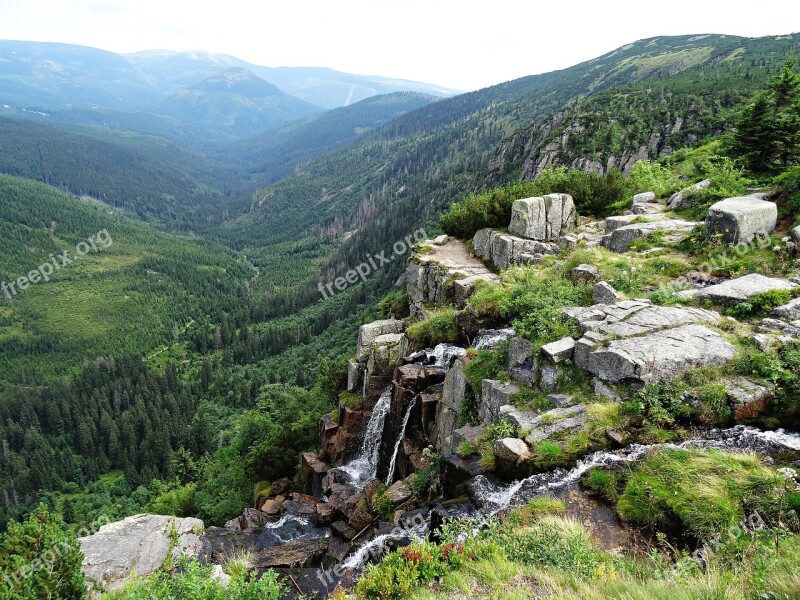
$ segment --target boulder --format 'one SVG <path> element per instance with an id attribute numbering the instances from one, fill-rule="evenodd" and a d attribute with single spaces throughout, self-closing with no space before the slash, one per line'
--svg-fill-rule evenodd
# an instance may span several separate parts
<path id="1" fill-rule="evenodd" d="M 603 245 L 612 252 L 625 253 L 636 239 L 648 236 L 658 231 L 663 231 L 671 237 L 671 241 L 678 241 L 691 231 L 699 223 L 674 219 L 667 219 L 641 223 L 634 223 L 620 227 L 612 231 L 610 235 L 603 237 Z"/>
<path id="2" fill-rule="evenodd" d="M 339 538 L 345 541 L 349 542 L 353 540 L 356 536 L 358 532 L 343 521 L 337 521 L 331 525 L 331 529 L 334 534 Z"/>
<path id="3" fill-rule="evenodd" d="M 553 409 L 542 414 L 531 421 L 530 426 L 531 433 L 524 439 L 528 444 L 532 445 L 547 439 L 557 434 L 567 431 L 573 431 L 580 428 L 585 424 L 587 416 L 586 415 L 585 405 L 580 404 L 570 407 Z"/>
<path id="4" fill-rule="evenodd" d="M 653 192 L 643 192 L 633 196 L 633 203 L 634 205 L 642 203 L 651 203 L 656 200 L 656 194 Z"/>
<path id="5" fill-rule="evenodd" d="M 480 466 L 480 457 L 476 456 L 463 458 L 455 454 L 450 454 L 442 457 L 441 462 L 441 480 L 444 497 L 449 498 L 456 498 L 464 495 L 464 484 L 470 480 L 483 472 Z"/>
<path id="6" fill-rule="evenodd" d="M 748 275 L 696 290 L 692 290 L 692 297 L 702 299 L 708 299 L 716 303 L 727 305 L 735 305 L 748 299 L 756 294 L 774 290 L 791 290 L 798 286 L 790 281 L 777 278 L 771 278 L 757 273 L 753 273 Z"/>
<path id="7" fill-rule="evenodd" d="M 515 427 L 517 432 L 530 430 L 532 421 L 541 413 L 520 409 L 510 404 L 500 406 L 499 414 L 501 419 Z"/>
<path id="8" fill-rule="evenodd" d="M 668 202 L 668 208 L 673 209 L 684 208 L 690 205 L 693 194 L 711 185 L 711 179 L 705 179 L 674 194 L 670 198 Z"/>
<path id="9" fill-rule="evenodd" d="M 413 493 L 403 481 L 396 481 L 387 489 L 387 497 L 392 501 L 395 506 L 400 506 L 412 498 Z"/>
<path id="10" fill-rule="evenodd" d="M 301 476 L 302 492 L 318 497 L 322 496 L 322 481 L 330 469 L 328 465 L 322 461 L 316 453 L 310 452 L 305 452 L 301 454 Z"/>
<path id="11" fill-rule="evenodd" d="M 512 380 L 532 385 L 535 383 L 535 376 L 537 368 L 537 364 L 534 355 L 532 342 L 521 337 L 515 337 L 510 340 L 508 354 L 509 358 L 508 367 L 508 373 Z"/>
<path id="12" fill-rule="evenodd" d="M 380 336 L 387 334 L 398 334 L 403 332 L 405 327 L 402 321 L 393 319 L 374 321 L 373 322 L 360 326 L 358 335 L 356 360 L 360 362 L 366 361 L 369 357 L 375 340 Z"/>
<path id="13" fill-rule="evenodd" d="M 665 215 L 659 214 L 646 215 L 636 214 L 631 214 L 629 215 L 619 215 L 607 217 L 604 222 L 605 233 L 610 233 L 619 228 L 636 223 L 643 223 L 659 221 L 668 219 Z"/>
<path id="14" fill-rule="evenodd" d="M 769 235 L 775 229 L 777 221 L 777 207 L 775 203 L 766 201 L 750 196 L 725 199 L 710 206 L 706 221 L 706 226 L 709 233 L 721 235 L 724 242 L 732 244 L 749 243 L 757 236 L 761 237 Z"/>
<path id="15" fill-rule="evenodd" d="M 612 285 L 604 280 L 594 285 L 592 292 L 592 301 L 596 304 L 613 304 L 622 299 L 620 295 Z"/>
<path id="16" fill-rule="evenodd" d="M 792 300 L 788 303 L 784 305 L 776 307 L 772 312 L 773 316 L 792 321 L 796 320 L 800 320 L 800 297 L 799 297 Z"/>
<path id="17" fill-rule="evenodd" d="M 452 440 L 453 448 L 457 451 L 460 445 L 465 442 L 473 445 L 477 444 L 478 437 L 485 427 L 480 425 L 476 426 L 468 424 L 460 428 L 454 430 L 452 434 Z"/>
<path id="18" fill-rule="evenodd" d="M 595 265 L 581 264 L 570 270 L 569 279 L 574 283 L 594 283 L 599 277 L 599 269 Z"/>
<path id="19" fill-rule="evenodd" d="M 577 225 L 577 213 L 571 196 L 564 194 L 550 194 L 543 197 L 535 197 L 517 200 L 512 205 L 511 221 L 508 228 L 510 234 L 531 240 L 555 242 L 566 232 Z"/>
<path id="20" fill-rule="evenodd" d="M 482 423 L 487 424 L 494 422 L 500 417 L 500 407 L 510 403 L 511 395 L 519 393 L 520 389 L 516 384 L 507 383 L 497 380 L 489 380 L 487 379 L 482 381 L 482 387 L 480 397 L 478 404 L 478 415 Z"/>
<path id="21" fill-rule="evenodd" d="M 636 380 L 643 383 L 650 383 L 665 379 L 671 379 L 684 372 L 700 366 L 719 366 L 731 360 L 735 354 L 735 347 L 716 332 L 700 325 L 692 324 L 660 331 L 646 335 L 613 340 L 606 346 L 601 346 L 589 352 L 585 368 L 603 380 L 615 383 L 628 380 Z"/>
<path id="22" fill-rule="evenodd" d="M 283 568 L 298 568 L 309 567 L 322 558 L 328 548 L 328 539 L 313 539 L 289 542 L 276 546 L 269 546 L 260 551 L 249 563 L 249 568 L 260 569 Z"/>
<path id="23" fill-rule="evenodd" d="M 522 257 L 525 255 L 535 256 L 540 255 L 552 255 L 559 252 L 559 247 L 557 243 L 532 240 L 498 232 L 491 229 L 484 229 L 477 231 L 473 239 L 473 247 L 475 254 L 492 263 L 499 269 L 506 269 L 513 265 L 530 260 Z"/>
<path id="24" fill-rule="evenodd" d="M 666 209 L 665 205 L 654 203 L 640 203 L 638 204 L 634 204 L 631 209 L 630 212 L 635 215 L 651 215 L 660 213 L 665 211 Z"/>
<path id="25" fill-rule="evenodd" d="M 575 340 L 571 337 L 567 336 L 559 340 L 546 344 L 542 346 L 542 352 L 545 357 L 549 359 L 552 363 L 557 364 L 572 358 L 575 346 Z"/>
<path id="26" fill-rule="evenodd" d="M 800 225 L 799 225 L 795 227 L 790 231 L 790 237 L 796 244 L 800 244 Z"/>
<path id="27" fill-rule="evenodd" d="M 409 344 L 407 336 L 402 333 L 397 333 L 393 334 L 384 334 L 379 336 L 374 339 L 367 363 L 366 372 L 366 378 L 384 375 L 389 375 L 393 373 L 396 364 L 400 362 L 407 353 Z"/>
<path id="28" fill-rule="evenodd" d="M 260 511 L 266 515 L 273 516 L 280 514 L 283 508 L 286 497 L 281 495 L 274 498 L 267 498 L 260 507 Z M 251 508 L 246 510 L 252 510 Z"/>
<path id="29" fill-rule="evenodd" d="M 572 406 L 575 404 L 575 400 L 574 396 L 566 394 L 560 394 L 555 393 L 547 395 L 547 399 L 557 408 L 564 408 Z"/>
<path id="30" fill-rule="evenodd" d="M 145 514 L 140 514 L 115 522 L 104 525 L 93 535 L 78 539 L 84 556 L 82 569 L 87 579 L 96 586 L 109 590 L 118 589 L 134 577 L 146 577 L 159 569 L 170 553 L 176 561 L 182 554 L 191 559 L 205 560 L 210 551 L 210 546 L 205 538 L 203 521 L 197 519 Z"/>
<path id="31" fill-rule="evenodd" d="M 500 463 L 513 467 L 518 465 L 530 458 L 530 452 L 526 443 L 522 439 L 509 437 L 494 441 L 493 449 L 496 460 Z"/>
<path id="32" fill-rule="evenodd" d="M 742 377 L 729 379 L 722 382 L 726 389 L 728 401 L 732 408 L 735 421 L 754 418 L 765 409 L 770 399 L 774 396 L 775 386 L 770 383 L 761 384 Z"/>
<path id="33" fill-rule="evenodd" d="M 556 390 L 562 377 L 562 371 L 559 366 L 549 362 L 543 361 L 539 366 L 536 377 L 539 389 L 545 392 L 552 392 Z"/>
<path id="34" fill-rule="evenodd" d="M 439 246 L 446 245 L 450 240 L 449 236 L 445 235 L 447 234 L 442 234 L 433 239 L 433 244 Z"/>
<path id="35" fill-rule="evenodd" d="M 268 515 L 260 510 L 252 508 L 245 508 L 240 516 L 231 519 L 224 524 L 224 527 L 233 531 L 250 531 L 261 527 L 268 521 Z"/>

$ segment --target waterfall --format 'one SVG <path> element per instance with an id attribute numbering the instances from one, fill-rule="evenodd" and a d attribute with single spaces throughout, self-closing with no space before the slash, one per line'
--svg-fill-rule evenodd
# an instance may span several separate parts
<path id="1" fill-rule="evenodd" d="M 480 330 L 473 341 L 472 345 L 475 350 L 488 350 L 495 349 L 497 345 L 515 335 L 515 330 L 512 328 L 505 328 L 501 329 L 488 329 Z"/>
<path id="2" fill-rule="evenodd" d="M 410 539 L 417 542 L 422 541 L 427 533 L 429 528 L 427 522 L 422 522 L 406 528 L 397 527 L 390 533 L 380 535 L 374 538 L 362 546 L 342 563 L 342 567 L 359 569 L 364 566 L 369 559 L 376 559 L 389 551 L 388 541 L 400 541 L 406 539 Z"/>
<path id="3" fill-rule="evenodd" d="M 466 355 L 466 349 L 454 344 L 446 343 L 440 343 L 432 351 L 429 349 L 425 351 L 428 359 L 433 365 L 444 368 L 449 370 L 452 366 L 454 361 L 458 358 Z"/>
<path id="4" fill-rule="evenodd" d="M 386 485 L 389 486 L 392 484 L 396 464 L 396 460 L 400 445 L 405 434 L 405 430 L 411 413 L 417 402 L 417 396 L 414 396 L 408 406 L 406 410 L 396 442 L 393 451 L 386 480 Z"/>
<path id="5" fill-rule="evenodd" d="M 375 478 L 377 470 L 381 442 L 385 421 L 391 405 L 392 385 L 388 385 L 375 405 L 366 430 L 359 455 L 349 463 L 338 468 L 349 475 L 355 484 L 365 483 L 370 480 Z"/>

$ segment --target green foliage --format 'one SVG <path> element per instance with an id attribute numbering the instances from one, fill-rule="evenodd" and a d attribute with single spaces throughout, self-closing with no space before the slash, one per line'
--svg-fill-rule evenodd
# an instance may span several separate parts
<path id="1" fill-rule="evenodd" d="M 371 504 L 372 512 L 377 514 L 387 521 L 391 521 L 396 507 L 387 494 L 388 489 L 386 485 L 380 484 L 372 497 Z"/>
<path id="2" fill-rule="evenodd" d="M 470 359 L 464 366 L 463 371 L 465 376 L 473 389 L 480 391 L 483 379 L 495 379 L 505 376 L 505 371 L 508 362 L 507 353 L 500 349 L 495 350 L 478 350 Z"/>
<path id="3" fill-rule="evenodd" d="M 768 290 L 770 291 L 760 292 L 752 296 L 746 301 L 738 304 L 728 310 L 728 313 L 738 318 L 743 318 L 755 316 L 763 317 L 768 315 L 775 307 L 786 304 L 798 294 L 790 290 Z"/>
<path id="4" fill-rule="evenodd" d="M 756 510 L 765 521 L 776 523 L 785 491 L 775 484 L 782 476 L 763 466 L 755 455 L 729 453 L 716 450 L 660 450 L 640 463 L 627 482 L 616 507 L 624 519 L 642 525 L 660 528 L 678 528 L 699 539 L 709 539 L 739 522 L 744 514 Z"/>
<path id="5" fill-rule="evenodd" d="M 631 169 L 630 174 L 635 193 L 640 193 L 650 191 L 654 193 L 657 198 L 663 198 L 680 189 L 681 183 L 679 179 L 670 169 L 666 168 L 655 162 L 640 160 L 635 163 Z"/>
<path id="6" fill-rule="evenodd" d="M 381 318 L 386 318 L 395 317 L 393 318 L 402 319 L 410 316 L 409 299 L 407 292 L 391 291 L 377 304 Z"/>
<path id="7" fill-rule="evenodd" d="M 511 206 L 515 200 L 537 195 L 539 188 L 536 182 L 525 181 L 510 184 L 477 194 L 470 195 L 458 202 L 452 204 L 449 209 L 440 216 L 439 223 L 445 233 L 467 240 L 471 239 L 478 230 L 486 227 L 497 228 L 507 227 L 511 216 Z"/>
<path id="8" fill-rule="evenodd" d="M 753 185 L 753 181 L 746 175 L 744 170 L 728 157 L 712 156 L 700 167 L 704 177 L 711 180 L 711 184 L 707 187 L 700 190 L 687 191 L 687 195 L 691 200 L 691 207 L 686 210 L 687 215 L 698 220 L 703 219 L 709 207 L 718 201 L 729 198 L 746 195 L 747 188 Z"/>
<path id="9" fill-rule="evenodd" d="M 734 156 L 740 158 L 752 171 L 763 172 L 795 164 L 800 156 L 800 76 L 795 69 L 796 61 L 791 56 L 785 62 L 779 74 L 770 81 L 769 89 L 761 92 L 747 105 L 739 113 L 736 123 L 736 128 L 729 145 L 729 152 Z"/>
<path id="10" fill-rule="evenodd" d="M 416 497 L 422 500 L 427 500 L 436 497 L 441 491 L 440 473 L 441 459 L 440 455 L 430 449 L 427 448 L 423 450 L 423 458 L 425 461 L 425 465 L 415 473 L 411 481 L 410 486 Z"/>
<path id="11" fill-rule="evenodd" d="M 624 483 L 623 475 L 617 471 L 596 467 L 586 473 L 581 481 L 582 485 L 593 491 L 614 502 L 618 500 L 622 490 L 621 487 Z"/>
<path id="12" fill-rule="evenodd" d="M 631 399 L 623 404 L 623 411 L 628 414 L 639 415 L 643 416 L 646 424 L 649 423 L 658 427 L 666 427 L 674 425 L 677 420 L 690 414 L 689 408 L 682 402 L 681 394 L 686 387 L 679 382 L 663 380 L 646 386 Z"/>
<path id="13" fill-rule="evenodd" d="M 457 312 L 455 309 L 441 309 L 433 313 L 427 318 L 408 327 L 406 334 L 414 347 L 419 348 L 432 347 L 440 343 L 449 342 L 456 342 L 458 339 L 458 332 L 456 326 L 455 320 Z"/>
<path id="14" fill-rule="evenodd" d="M 74 535 L 65 532 L 64 523 L 50 512 L 45 505 L 40 504 L 24 523 L 11 523 L 7 531 L 0 535 L 0 569 L 4 577 L 0 581 L 0 598 L 11 600 L 16 599 L 60 598 L 74 600 L 87 598 L 84 576 L 81 570 L 83 558 L 79 543 Z"/>
<path id="15" fill-rule="evenodd" d="M 541 172 L 536 180 L 537 186 L 546 193 L 566 193 L 572 196 L 579 214 L 601 217 L 613 213 L 617 205 L 629 201 L 633 188 L 632 182 L 617 169 L 613 167 L 604 174 L 580 170 L 568 170 L 564 167 L 551 167 Z"/>
<path id="16" fill-rule="evenodd" d="M 178 571 L 163 570 L 150 577 L 134 581 L 118 591 L 107 593 L 100 597 L 106 600 L 149 600 L 155 598 L 191 598 L 195 600 L 278 600 L 286 591 L 285 586 L 277 580 L 277 575 L 272 571 L 267 571 L 259 577 L 248 572 L 233 578 L 226 589 L 217 579 L 211 579 L 213 567 L 202 565 L 195 561 L 188 562 L 183 561 Z"/>
<path id="17" fill-rule="evenodd" d="M 699 406 L 695 412 L 695 416 L 700 422 L 713 425 L 722 424 L 727 424 L 730 420 L 732 414 L 732 410 L 728 403 L 727 394 L 727 389 L 725 385 L 718 383 L 709 382 L 691 391 Z"/>

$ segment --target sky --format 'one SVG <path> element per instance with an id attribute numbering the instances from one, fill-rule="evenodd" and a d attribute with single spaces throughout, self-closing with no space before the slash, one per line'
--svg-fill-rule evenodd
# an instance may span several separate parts
<path id="1" fill-rule="evenodd" d="M 151 49 L 200 50 L 232 55 L 252 63 L 268 66 L 323 66 L 354 73 L 418 80 L 467 91 L 523 76 L 565 68 L 639 39 L 665 35 L 717 33 L 755 37 L 800 31 L 800 1 L 778 0 L 711 2 L 679 0 L 664 2 L 597 1 L 455 0 L 269 0 L 221 0 L 0 0 L 0 38 L 81 44 L 124 54 Z"/>

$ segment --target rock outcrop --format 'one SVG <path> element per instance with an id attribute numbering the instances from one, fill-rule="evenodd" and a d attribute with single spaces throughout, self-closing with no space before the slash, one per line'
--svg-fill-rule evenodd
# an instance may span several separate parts
<path id="1" fill-rule="evenodd" d="M 641 223 L 634 223 L 616 228 L 607 236 L 603 240 L 603 246 L 614 252 L 623 253 L 627 251 L 636 239 L 649 236 L 656 232 L 662 232 L 673 242 L 681 239 L 693 229 L 699 223 L 674 219 L 667 219 Z"/>
<path id="2" fill-rule="evenodd" d="M 205 559 L 211 549 L 205 538 L 203 522 L 198 519 L 145 514 L 140 514 L 102 526 L 94 535 L 78 539 L 84 558 L 82 569 L 86 577 L 97 586 L 110 590 L 120 588 L 134 576 L 141 577 L 154 573 L 164 562 L 170 553 L 175 560 L 183 555 L 190 558 Z"/>
<path id="3" fill-rule="evenodd" d="M 721 235 L 723 241 L 730 244 L 749 243 L 757 236 L 761 237 L 769 235 L 776 227 L 778 213 L 776 204 L 751 196 L 730 198 L 716 203 L 710 207 L 706 220 L 706 227 L 709 233 Z"/>
<path id="4" fill-rule="evenodd" d="M 486 228 L 477 231 L 473 239 L 473 247 L 475 254 L 485 260 L 490 262 L 500 269 L 507 269 L 514 264 L 529 264 L 540 260 L 542 256 L 556 254 L 560 251 L 556 242 L 545 242 L 527 239 L 508 234 L 504 234 L 491 229 Z"/>
<path id="5" fill-rule="evenodd" d="M 512 205 L 512 215 L 508 230 L 510 234 L 531 240 L 556 242 L 563 235 L 577 225 L 577 212 L 572 197 L 567 194 L 550 194 L 543 197 L 535 197 L 517 200 Z"/>
<path id="6" fill-rule="evenodd" d="M 767 277 L 757 273 L 753 273 L 748 275 L 696 290 L 685 290 L 678 293 L 679 296 L 701 299 L 708 299 L 716 303 L 724 305 L 734 305 L 745 301 L 759 293 L 775 290 L 792 290 L 798 285 L 783 279 Z"/>
<path id="7" fill-rule="evenodd" d="M 671 196 L 668 202 L 668 207 L 671 209 L 675 209 L 684 208 L 690 205 L 693 195 L 711 185 L 711 179 L 705 179 L 693 185 L 683 189 Z"/>

